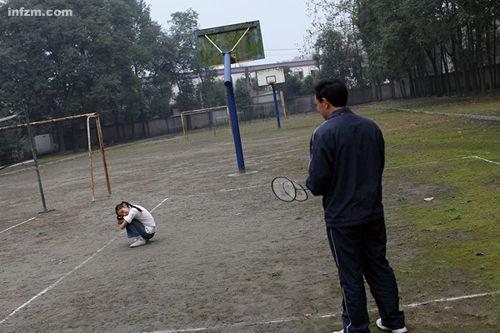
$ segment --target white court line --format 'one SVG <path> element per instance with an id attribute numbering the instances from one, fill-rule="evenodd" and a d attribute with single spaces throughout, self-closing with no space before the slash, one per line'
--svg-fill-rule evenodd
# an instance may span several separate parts
<path id="1" fill-rule="evenodd" d="M 236 188 L 224 189 L 219 190 L 219 192 L 228 192 L 244 190 L 249 189 L 261 187 L 265 187 L 270 185 L 267 184 L 263 184 L 259 185 L 255 185 L 243 187 Z"/>
<path id="2" fill-rule="evenodd" d="M 150 211 L 152 212 L 157 208 L 163 204 L 163 203 L 169 199 L 168 197 L 163 200 Z"/>
<path id="3" fill-rule="evenodd" d="M 82 262 L 78 265 L 68 272 L 62 275 L 59 279 L 49 286 L 41 291 L 26 302 L 17 308 L 13 311 L 6 317 L 0 321 L 0 324 L 2 324 L 11 317 L 24 308 L 32 302 L 52 289 L 56 286 L 63 280 L 88 262 L 108 246 L 119 237 L 121 233 L 120 233 L 109 241 L 103 246 Z M 166 201 L 169 198 L 166 198 L 161 202 L 150 211 L 152 212 Z"/>
<path id="4" fill-rule="evenodd" d="M 248 160 L 258 159 L 262 158 L 274 156 L 299 151 L 303 151 L 307 149 L 305 148 L 295 148 L 297 149 L 293 149 L 285 151 L 280 151 L 273 153 L 265 155 L 255 156 L 251 156 L 246 159 Z"/>
<path id="5" fill-rule="evenodd" d="M 384 168 L 387 169 L 394 169 L 423 165 L 432 164 L 449 161 L 453 160 L 468 159 L 478 159 L 487 162 L 495 164 L 500 165 L 500 163 L 482 158 L 482 157 L 474 155 L 475 156 L 470 156 L 458 157 L 454 158 L 441 160 L 424 162 L 410 165 L 405 165 L 390 167 Z M 263 184 L 259 185 L 255 185 L 243 187 L 236 188 L 224 189 L 219 190 L 219 192 L 228 192 L 237 191 L 255 188 L 268 186 L 268 184 Z M 203 193 L 203 195 L 207 194 L 209 193 Z"/>
<path id="6" fill-rule="evenodd" d="M 131 146 L 134 145 L 138 145 L 157 144 L 169 141 L 177 140 L 181 138 L 180 136 L 171 138 L 154 140 L 142 142 L 131 143 L 127 143 L 111 146 L 105 148 L 106 151 L 111 150 L 118 148 Z M 4 173 L 0 175 L 0 176 L 4 176 L 18 173 L 34 169 L 35 168 L 29 164 L 33 164 L 33 159 L 28 161 L 24 161 L 13 165 L 9 165 L 7 168 L 13 167 L 24 164 L 25 168 Z M 44 163 L 40 163 L 39 166 L 40 167 L 56 164 L 70 160 L 74 160 L 83 157 L 87 155 L 86 153 L 78 153 L 73 156 L 66 157 L 52 161 Z M 93 154 L 97 154 L 94 151 Z"/>
<path id="7" fill-rule="evenodd" d="M 57 160 L 51 161 L 45 163 L 41 163 L 39 164 L 39 168 L 63 162 L 70 160 L 74 160 L 87 155 L 84 153 L 77 153 L 76 155 L 62 158 Z M 31 166 L 33 160 L 29 160 L 31 161 L 26 161 L 16 164 L 19 165 L 23 165 L 26 167 L 25 168 L 4 173 L 0 176 L 3 176 L 20 173 L 22 172 L 34 170 L 34 166 Z M 10 167 L 17 166 L 15 165 L 11 165 L 13 166 L 8 166 Z"/>
<path id="8" fill-rule="evenodd" d="M 500 294 L 500 291 L 495 291 L 493 292 L 492 292 L 477 294 L 468 295 L 455 297 L 445 298 L 443 298 L 427 301 L 417 303 L 413 303 L 403 306 L 409 308 L 417 307 L 430 304 L 433 303 L 438 303 L 455 301 L 459 300 L 476 298 L 488 296 L 493 296 L 499 294 Z"/>
<path id="9" fill-rule="evenodd" d="M 243 322 L 231 324 L 220 325 L 209 327 L 188 328 L 182 329 L 174 329 L 155 331 L 149 333 L 170 333 L 193 332 L 212 330 L 217 330 L 240 327 L 251 326 L 286 323 L 287 322 L 298 321 L 317 318 L 330 318 L 340 316 L 340 313 L 327 313 L 329 314 L 317 315 L 308 315 L 285 318 L 266 321 L 247 322 Z M 446 298 L 441 298 L 417 303 L 413 303 L 401 306 L 404 308 L 412 308 L 426 305 L 436 303 L 449 302 L 467 299 L 470 299 L 500 294 L 500 291 L 494 291 L 492 292 L 477 294 Z M 370 312 L 378 311 L 376 309 L 371 309 Z"/>
<path id="10" fill-rule="evenodd" d="M 10 227 L 1 231 L 0 230 L 0 234 L 5 232 L 11 229 L 26 223 L 35 219 L 37 218 L 35 217 L 33 217 L 27 220 Z"/>
<path id="11" fill-rule="evenodd" d="M 477 159 L 486 162 L 498 165 L 500 165 L 500 163 L 494 161 L 488 160 L 479 156 L 473 155 L 469 156 L 466 156 L 447 159 L 432 161 L 423 162 L 409 165 L 402 165 L 398 166 L 388 167 L 385 168 L 386 170 L 391 169 L 397 169 L 416 166 L 424 165 L 433 164 L 450 161 L 464 159 Z"/>
<path id="12" fill-rule="evenodd" d="M 479 156 L 470 156 L 468 157 L 464 157 L 467 158 L 473 158 L 477 159 L 490 163 L 498 165 L 500 165 L 500 163 L 498 162 L 493 161 L 483 158 Z"/>
<path id="13" fill-rule="evenodd" d="M 224 192 L 222 193 L 228 192 L 239 191 L 256 188 L 271 186 L 268 184 L 260 184 L 258 185 L 253 185 L 244 187 L 234 188 L 222 189 L 215 191 L 206 192 L 202 192 L 194 194 L 188 194 L 182 195 L 184 194 L 173 195 L 173 197 L 180 198 L 188 198 L 200 196 L 204 196 L 216 193 L 217 192 Z"/>
<path id="14" fill-rule="evenodd" d="M 470 159 L 475 157 L 473 156 L 466 156 L 464 157 L 459 157 L 441 160 L 431 161 L 423 162 L 414 164 L 406 165 L 395 166 L 391 167 L 387 167 L 385 168 L 386 170 L 391 169 L 397 169 L 409 167 L 424 165 L 433 164 L 449 161 L 457 160 L 462 159 Z"/>
<path id="15" fill-rule="evenodd" d="M 6 317 L 0 321 L 0 324 L 2 324 L 8 319 L 28 305 L 33 301 L 47 292 L 52 289 L 58 284 L 65 278 L 81 267 L 89 261 L 96 255 L 100 252 L 105 248 L 119 236 L 116 236 L 116 237 L 109 241 L 102 247 L 89 257 L 77 266 L 70 271 L 61 276 L 59 279 L 48 287 L 43 290 L 26 302 L 20 306 L 12 312 Z"/>

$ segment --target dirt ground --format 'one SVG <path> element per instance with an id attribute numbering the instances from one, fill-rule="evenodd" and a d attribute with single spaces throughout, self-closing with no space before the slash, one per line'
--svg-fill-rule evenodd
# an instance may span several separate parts
<path id="1" fill-rule="evenodd" d="M 34 170 L 24 170 L 0 176 L 0 201 L 4 210 L 0 223 L 0 310 L 0 332 L 189 332 L 200 331 L 223 332 L 329 332 L 340 327 L 341 295 L 336 271 L 325 234 L 320 198 L 311 198 L 305 202 L 284 203 L 275 199 L 270 189 L 270 182 L 275 176 L 286 175 L 301 183 L 305 181 L 308 159 L 309 136 L 319 120 L 317 115 L 310 114 L 285 120 L 283 129 L 277 131 L 272 120 L 242 126 L 243 144 L 247 174 L 238 175 L 232 141 L 228 130 L 220 130 L 215 138 L 208 131 L 191 134 L 189 143 L 180 138 L 152 140 L 107 150 L 113 195 L 107 197 L 101 163 L 96 162 L 96 201 L 91 203 L 88 188 L 87 159 L 80 157 L 41 167 L 47 206 L 54 211 L 37 215 L 41 208 Z M 465 332 L 476 327 L 486 327 L 480 332 L 494 332 L 498 314 L 490 312 L 499 297 L 488 297 L 407 308 L 408 325 L 412 332 Z M 415 236 L 416 225 L 406 223 L 393 208 L 397 207 L 402 193 L 411 197 L 408 187 L 415 188 L 410 182 L 397 182 L 397 173 L 388 174 L 384 200 L 387 211 L 389 260 L 395 268 L 412 260 L 422 249 L 408 245 Z M 157 234 L 148 245 L 133 250 L 128 247 L 130 242 L 115 224 L 113 207 L 123 200 L 140 204 L 151 210 L 167 198 L 153 213 L 158 226 Z M 419 293 L 402 291 L 402 304 L 476 293 L 449 286 Z M 35 219 L 6 231 L 1 231 L 31 218 Z M 376 311 L 371 311 L 372 322 L 377 318 Z M 477 313 L 478 306 L 486 311 Z M 375 307 L 370 298 L 370 309 Z"/>

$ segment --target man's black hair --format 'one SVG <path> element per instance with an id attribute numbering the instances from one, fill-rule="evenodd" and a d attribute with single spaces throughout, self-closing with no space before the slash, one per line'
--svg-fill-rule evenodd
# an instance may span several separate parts
<path id="1" fill-rule="evenodd" d="M 348 96 L 348 91 L 346 86 L 341 80 L 337 79 L 323 79 L 318 82 L 314 87 L 316 98 L 321 102 L 324 98 L 331 104 L 336 107 L 342 107 L 347 104 Z"/>

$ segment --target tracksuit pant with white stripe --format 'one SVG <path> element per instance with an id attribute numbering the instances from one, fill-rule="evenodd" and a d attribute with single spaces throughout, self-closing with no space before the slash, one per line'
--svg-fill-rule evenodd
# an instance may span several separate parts
<path id="1" fill-rule="evenodd" d="M 404 312 L 399 310 L 399 300 L 397 283 L 393 271 L 386 258 L 386 245 L 387 241 L 384 218 L 352 226 L 327 226 L 327 232 L 330 245 L 337 266 L 340 283 L 343 293 L 343 324 L 345 333 L 370 333 L 366 296 L 363 279 L 363 275 L 370 288 L 371 293 L 375 300 L 384 326 L 395 329 L 404 327 Z"/>

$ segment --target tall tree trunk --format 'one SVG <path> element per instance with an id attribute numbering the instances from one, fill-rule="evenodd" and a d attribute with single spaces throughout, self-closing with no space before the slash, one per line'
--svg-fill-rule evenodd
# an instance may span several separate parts
<path id="1" fill-rule="evenodd" d="M 485 44 L 487 56 L 488 64 L 489 84 L 488 86 L 490 90 L 494 90 L 494 77 L 493 72 L 494 68 L 492 58 L 491 37 L 491 31 L 489 25 L 486 30 L 486 35 Z"/>
<path id="2" fill-rule="evenodd" d="M 433 72 L 433 76 L 431 79 L 430 85 L 431 89 L 431 93 L 432 95 L 437 93 L 439 96 L 440 94 L 437 88 L 436 90 L 435 79 L 438 78 L 438 71 L 437 67 L 436 62 L 435 48 L 433 48 L 432 53 L 430 50 L 426 49 L 424 50 L 432 66 Z"/>
<path id="3" fill-rule="evenodd" d="M 478 74 L 478 78 L 481 92 L 485 93 L 484 92 L 486 88 L 485 73 L 485 65 L 483 59 L 483 39 L 482 35 L 483 30 L 482 25 L 481 23 L 477 23 L 476 28 L 476 40 L 475 47 L 476 45 L 477 62 L 477 66 L 476 66 Z"/>
<path id="4" fill-rule="evenodd" d="M 147 123 L 145 114 L 144 109 L 141 105 L 140 116 L 142 127 L 142 133 L 144 138 L 147 138 L 149 135 L 147 127 Z"/>
<path id="5" fill-rule="evenodd" d="M 461 76 L 461 79 L 463 83 L 462 88 L 462 92 L 465 93 L 469 90 L 470 86 L 470 82 L 468 79 L 467 71 L 466 56 L 462 44 L 463 46 L 463 40 L 462 27 L 458 26 L 457 29 L 457 57 L 459 64 L 458 66 L 459 70 L 458 74 Z"/>
<path id="6" fill-rule="evenodd" d="M 352 15 L 351 18 L 351 22 L 353 34 L 354 38 L 353 37 L 356 52 L 356 56 L 359 61 L 358 62 L 359 75 L 359 79 L 363 79 L 363 70 L 362 66 L 363 58 L 360 49 L 358 45 L 358 40 L 357 36 L 355 20 L 354 19 L 354 15 Z M 358 82 L 358 85 L 361 85 L 361 82 Z"/>
<path id="7" fill-rule="evenodd" d="M 383 100 L 383 95 L 382 84 L 379 78 L 377 78 L 377 88 L 379 93 L 380 99 L 381 100 Z"/>
<path id="8" fill-rule="evenodd" d="M 410 66 L 407 71 L 408 71 L 409 82 L 410 88 L 410 96 L 412 97 L 416 97 L 416 91 L 414 83 L 414 79 L 412 74 L 412 70 Z"/>
<path id="9" fill-rule="evenodd" d="M 119 121 L 118 111 L 119 110 L 115 109 L 113 110 L 114 122 L 114 123 L 116 135 L 116 139 L 118 142 L 121 141 L 121 137 Z"/>
<path id="10" fill-rule="evenodd" d="M 405 82 L 403 78 L 399 80 L 399 85 L 401 96 L 402 98 L 406 98 L 406 91 Z"/>
<path id="11" fill-rule="evenodd" d="M 425 74 L 424 66 L 426 66 L 421 63 L 423 62 L 419 62 L 416 69 L 417 71 L 417 75 L 419 79 L 419 84 L 420 96 L 425 96 L 429 95 L 428 90 L 425 83 L 427 77 Z"/>
<path id="12" fill-rule="evenodd" d="M 436 88 L 436 92 L 438 96 L 442 96 L 444 93 L 445 88 L 444 87 L 444 78 L 443 76 L 441 63 L 438 59 L 437 49 L 438 45 L 433 46 L 433 57 L 434 61 L 433 63 L 435 74 L 434 80 Z M 438 65 L 439 62 L 439 67 Z"/>
<path id="13" fill-rule="evenodd" d="M 372 84 L 373 84 L 373 86 L 372 91 L 373 91 L 375 96 L 375 100 L 378 101 L 380 100 L 377 87 L 376 82 L 375 80 Z"/>
<path id="14" fill-rule="evenodd" d="M 446 54 L 446 48 L 445 46 L 441 46 L 441 58 L 442 66 L 439 67 L 444 68 L 445 72 L 446 82 L 446 94 L 449 95 L 450 95 L 451 91 L 450 79 L 450 75 L 447 61 Z"/>
<path id="15" fill-rule="evenodd" d="M 451 42 L 452 52 L 450 55 L 450 57 L 452 61 L 454 72 L 453 70 L 453 75 L 455 83 L 455 87 L 454 91 L 456 92 L 460 92 L 461 90 L 460 73 L 460 63 L 458 55 L 458 49 L 456 39 L 452 34 L 451 38 Z"/>
<path id="16" fill-rule="evenodd" d="M 467 33 L 469 53 L 469 74 L 471 79 L 472 89 L 474 91 L 480 91 L 480 80 L 478 68 L 479 64 L 477 53 L 475 45 L 474 34 L 473 29 L 471 24 L 467 24 Z"/>
<path id="17" fill-rule="evenodd" d="M 497 37 L 497 32 L 496 19 L 494 16 L 493 21 L 493 53 L 492 57 L 493 61 L 493 74 L 494 72 L 493 79 L 493 85 L 492 85 L 494 89 L 497 88 L 497 66 L 496 59 L 497 41 L 496 43 Z"/>
<path id="18" fill-rule="evenodd" d="M 129 118 L 128 116 L 129 122 L 131 125 L 131 139 L 134 140 L 135 138 L 135 124 L 133 116 L 130 116 Z"/>

